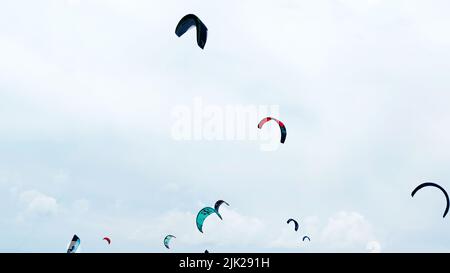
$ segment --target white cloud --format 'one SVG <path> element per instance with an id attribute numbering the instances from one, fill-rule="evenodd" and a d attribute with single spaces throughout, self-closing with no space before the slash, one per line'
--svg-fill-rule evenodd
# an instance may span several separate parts
<path id="1" fill-rule="evenodd" d="M 381 251 L 381 244 L 377 241 L 371 241 L 367 243 L 366 249 L 371 253 L 380 253 Z"/>
<path id="2" fill-rule="evenodd" d="M 20 203 L 25 206 L 25 215 L 55 215 L 60 209 L 56 199 L 52 197 L 35 190 L 28 190 L 20 193 L 19 198 Z"/>
<path id="3" fill-rule="evenodd" d="M 369 222 L 360 214 L 356 212 L 352 212 L 340 211 L 329 219 L 327 224 L 323 230 L 321 236 L 322 241 L 334 248 L 343 249 L 348 249 L 350 250 L 356 247 L 366 246 L 367 242 L 374 238 L 373 230 Z"/>
<path id="4" fill-rule="evenodd" d="M 254 217 L 241 214 L 232 209 L 222 206 L 220 212 L 223 218 L 223 221 L 210 221 L 205 228 L 205 234 L 207 238 L 207 242 L 216 244 L 220 246 L 237 246 L 241 247 L 250 246 L 260 246 L 264 244 L 267 239 L 265 235 L 268 227 L 261 219 Z"/>

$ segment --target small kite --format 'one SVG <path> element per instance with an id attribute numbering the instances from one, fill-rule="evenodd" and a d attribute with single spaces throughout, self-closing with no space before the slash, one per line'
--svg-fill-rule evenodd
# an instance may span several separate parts
<path id="1" fill-rule="evenodd" d="M 215 207 L 216 212 L 220 219 L 222 219 L 222 217 L 219 212 L 219 209 L 222 204 L 226 204 L 228 207 L 229 205 L 226 201 L 222 200 L 218 200 L 215 204 L 214 209 Z"/>
<path id="2" fill-rule="evenodd" d="M 76 235 L 74 235 L 68 248 L 67 253 L 75 253 L 77 250 L 80 244 L 80 238 Z"/>
<path id="3" fill-rule="evenodd" d="M 191 28 L 195 26 L 197 31 L 197 42 L 198 46 L 202 49 L 204 49 L 207 39 L 207 34 L 208 30 L 204 23 L 195 15 L 191 14 L 188 14 L 181 19 L 177 25 L 176 28 L 175 32 L 178 37 L 180 37 L 185 33 Z"/>
<path id="4" fill-rule="evenodd" d="M 172 238 L 176 238 L 175 236 L 171 235 L 167 235 L 164 239 L 164 244 L 167 249 L 170 249 L 169 244 L 169 243 Z"/>
<path id="5" fill-rule="evenodd" d="M 281 137 L 280 142 L 284 144 L 285 140 L 286 140 L 287 132 L 285 125 L 280 121 L 274 118 L 270 117 L 266 117 L 259 122 L 258 127 L 260 130 L 263 126 L 263 125 L 271 120 L 273 120 L 277 122 L 280 128 L 281 133 Z"/>
<path id="6" fill-rule="evenodd" d="M 290 224 L 290 222 L 293 222 L 295 226 L 294 227 L 295 231 L 298 231 L 299 225 L 297 221 L 291 218 L 287 221 L 287 224 Z"/>

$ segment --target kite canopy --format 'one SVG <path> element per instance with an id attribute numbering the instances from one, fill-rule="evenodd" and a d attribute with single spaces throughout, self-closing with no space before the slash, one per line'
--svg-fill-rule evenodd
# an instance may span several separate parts
<path id="1" fill-rule="evenodd" d="M 107 241 L 108 244 L 111 244 L 111 239 L 108 237 L 104 237 L 103 240 Z"/>
<path id="2" fill-rule="evenodd" d="M 273 120 L 277 122 L 280 128 L 281 133 L 281 137 L 280 142 L 283 143 L 285 142 L 287 134 L 287 131 L 285 125 L 280 121 L 274 118 L 270 117 L 266 117 L 259 122 L 258 127 L 260 129 L 262 128 L 264 124 L 272 120 Z"/>
<path id="3" fill-rule="evenodd" d="M 432 182 L 425 182 L 427 183 L 423 183 L 416 187 L 411 194 L 411 195 L 413 198 L 416 193 L 416 192 L 425 187 L 429 187 L 430 186 L 435 187 L 441 190 L 445 196 L 446 200 L 446 207 L 443 215 L 444 219 L 449 210 L 450 203 L 448 194 L 447 193 L 444 188 L 437 184 Z"/>
<path id="4" fill-rule="evenodd" d="M 215 213 L 218 215 L 216 210 L 214 208 L 208 207 L 204 207 L 206 208 L 201 209 L 198 214 L 196 218 L 196 224 L 199 231 L 203 233 L 203 229 L 202 231 L 204 221 L 205 221 L 208 216 Z"/>
<path id="5" fill-rule="evenodd" d="M 214 209 L 215 207 L 216 212 L 220 219 L 222 219 L 222 217 L 219 212 L 219 209 L 222 204 L 226 204 L 228 207 L 229 205 L 226 201 L 222 200 L 218 200 L 215 204 Z"/>
<path id="6" fill-rule="evenodd" d="M 297 221 L 291 218 L 287 221 L 287 224 L 290 224 L 290 222 L 294 222 L 295 228 L 294 226 L 295 231 L 298 231 L 299 225 Z"/>
<path id="7" fill-rule="evenodd" d="M 164 239 L 164 244 L 167 249 L 170 249 L 169 244 L 169 243 L 172 238 L 177 238 L 173 235 L 167 235 Z"/>
<path id="8" fill-rule="evenodd" d="M 200 48 L 204 49 L 207 39 L 207 34 L 208 30 L 206 26 L 204 24 L 197 16 L 192 14 L 188 14 L 181 19 L 176 27 L 175 33 L 179 38 L 191 28 L 195 26 L 197 31 L 197 43 Z"/>
<path id="9" fill-rule="evenodd" d="M 304 240 L 308 239 L 308 241 L 311 241 L 309 237 L 308 236 L 304 236 L 302 240 L 302 241 L 306 241 Z"/>
<path id="10" fill-rule="evenodd" d="M 80 238 L 75 234 L 72 239 L 70 244 L 69 245 L 67 252 L 68 253 L 75 253 L 77 250 L 80 244 Z"/>

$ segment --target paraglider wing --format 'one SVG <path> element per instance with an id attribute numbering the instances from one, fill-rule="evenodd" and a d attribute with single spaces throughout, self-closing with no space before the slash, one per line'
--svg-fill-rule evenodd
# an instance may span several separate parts
<path id="1" fill-rule="evenodd" d="M 290 224 L 290 222 L 294 222 L 295 228 L 294 226 L 295 231 L 298 231 L 299 225 L 297 221 L 291 218 L 287 221 L 287 224 Z"/>
<path id="2" fill-rule="evenodd" d="M 270 117 L 266 117 L 259 122 L 258 127 L 260 130 L 263 126 L 263 125 L 271 120 L 273 120 L 277 122 L 280 128 L 281 133 L 281 137 L 280 142 L 283 143 L 285 142 L 287 134 L 287 131 L 285 126 L 284 123 L 274 118 Z"/>
<path id="3" fill-rule="evenodd" d="M 202 227 L 203 229 L 203 224 L 206 218 L 210 215 L 214 213 L 218 214 L 217 213 L 217 212 L 214 208 L 208 207 L 204 207 L 206 208 L 201 209 L 198 214 L 196 218 L 196 224 L 199 231 L 203 233 Z"/>
<path id="4" fill-rule="evenodd" d="M 311 241 L 309 237 L 308 236 L 304 236 L 302 240 L 302 241 L 306 241 L 304 240 L 308 239 L 308 241 Z"/>
<path id="5" fill-rule="evenodd" d="M 416 187 L 411 194 L 411 195 L 413 198 L 416 193 L 416 192 L 425 187 L 431 186 L 439 189 L 444 193 L 446 200 L 446 207 L 443 215 L 444 219 L 449 210 L 450 202 L 449 197 L 447 193 L 444 188 L 443 188 L 439 185 L 435 183 L 429 182 L 425 182 L 427 183 L 423 183 Z"/>
<path id="6" fill-rule="evenodd" d="M 178 37 L 180 37 L 190 29 L 190 28 L 195 26 L 197 31 L 197 43 L 200 48 L 204 49 L 207 39 L 207 34 L 208 30 L 204 23 L 195 15 L 191 14 L 188 14 L 181 19 L 176 27 L 176 28 L 175 32 Z"/>
<path id="7" fill-rule="evenodd" d="M 104 237 L 103 240 L 106 240 L 108 244 L 111 244 L 111 239 L 108 237 Z"/>
<path id="8" fill-rule="evenodd" d="M 214 209 L 215 207 L 216 212 L 220 219 L 222 219 L 222 217 L 219 212 L 219 209 L 222 204 L 226 204 L 228 207 L 229 205 L 226 201 L 222 200 L 218 200 L 215 204 Z"/>
<path id="9" fill-rule="evenodd" d="M 67 253 L 75 253 L 77 250 L 80 244 L 80 240 L 78 236 L 76 235 L 74 235 L 68 248 Z"/>
<path id="10" fill-rule="evenodd" d="M 171 235 L 167 235 L 164 239 L 164 244 L 167 249 L 170 249 L 169 244 L 169 243 L 172 238 L 176 238 L 175 236 Z"/>

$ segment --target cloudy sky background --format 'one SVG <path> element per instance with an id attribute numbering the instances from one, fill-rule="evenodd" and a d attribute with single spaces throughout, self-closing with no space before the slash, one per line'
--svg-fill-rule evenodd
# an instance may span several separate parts
<path id="1" fill-rule="evenodd" d="M 174 234 L 171 252 L 297 252 L 450 252 L 450 222 L 442 217 L 446 201 L 438 190 L 426 189 L 411 199 L 411 189 L 424 181 L 434 181 L 450 189 L 450 98 L 448 74 L 450 70 L 450 1 L 374 0 L 297 1 L 293 0 L 165 1 L 124 0 L 73 0 L 31 1 L 18 0 L 0 2 L 0 208 L 0 252 L 64 252 L 74 232 L 80 237 L 83 252 L 169 252 L 161 245 L 165 234 Z M 259 141 L 175 141 L 171 135 L 174 108 L 178 105 L 192 106 L 195 97 L 210 105 L 277 105 L 288 132 L 286 143 L 273 152 L 261 151 Z M 205 51 L 197 48 L 194 30 L 179 38 L 173 33 L 178 20 L 187 13 L 196 13 L 209 28 Z M 232 206 L 222 208 L 223 222 L 213 217 L 206 222 L 204 235 L 195 230 L 195 214 L 204 206 L 212 206 L 217 199 L 225 199 Z M 290 217 L 298 219 L 301 227 L 297 233 L 285 222 Z M 305 234 L 312 238 L 310 244 L 300 241 Z M 112 238 L 110 247 L 102 239 L 105 235 Z"/>

